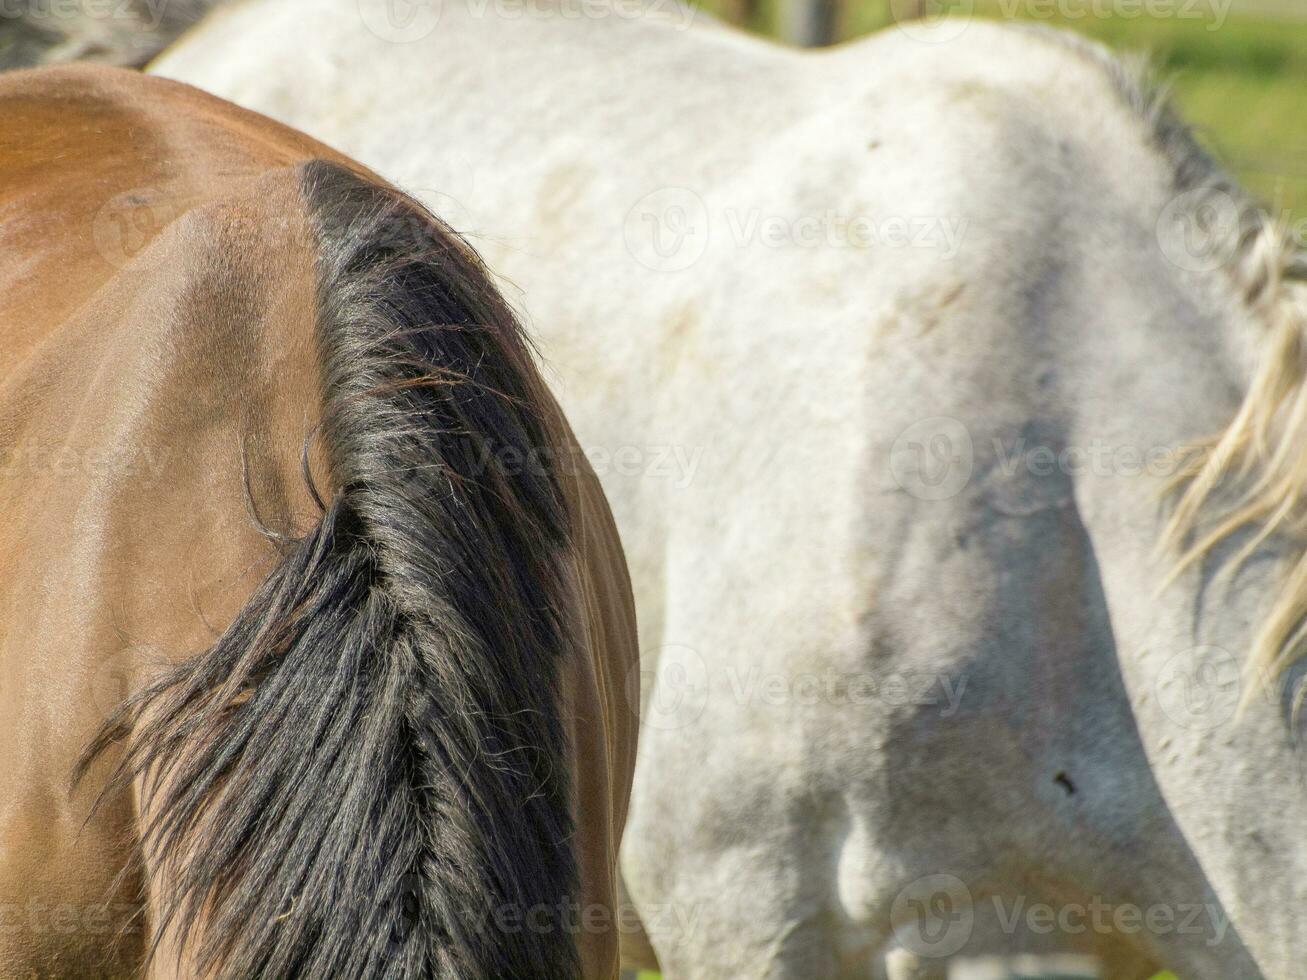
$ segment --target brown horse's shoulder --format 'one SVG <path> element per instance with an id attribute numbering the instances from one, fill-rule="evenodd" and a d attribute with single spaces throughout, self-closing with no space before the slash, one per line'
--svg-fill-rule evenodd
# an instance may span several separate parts
<path id="1" fill-rule="evenodd" d="M 0 796 L 8 801 L 0 838 L 0 975 L 121 975 L 140 947 L 138 934 L 121 945 L 122 969 L 107 965 L 107 945 L 137 910 L 113 890 L 132 804 L 117 797 L 86 824 L 93 788 L 70 799 L 67 782 L 79 753 L 136 674 L 204 649 L 244 602 L 277 557 L 256 525 L 289 535 L 314 520 L 300 473 L 300 448 L 316 423 L 320 400 L 315 347 L 315 243 L 300 190 L 302 161 L 312 155 L 271 123 L 255 125 L 181 87 L 106 68 L 74 66 L 0 76 L 0 249 L 14 260 L 0 264 L 0 495 L 7 503 L 0 516 L 0 714 L 22 721 L 0 748 Z"/>

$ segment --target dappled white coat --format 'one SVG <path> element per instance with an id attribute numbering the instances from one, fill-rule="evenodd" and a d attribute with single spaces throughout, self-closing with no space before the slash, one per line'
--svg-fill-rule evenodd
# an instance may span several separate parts
<path id="1" fill-rule="evenodd" d="M 1300 977 L 1307 958 L 1307 799 L 1281 702 L 1256 697 L 1236 721 L 1240 661 L 1273 590 L 1278 559 L 1268 551 L 1226 587 L 1199 590 L 1196 572 L 1158 593 L 1170 557 L 1155 557 L 1173 449 L 1221 430 L 1241 403 L 1265 329 L 1239 299 L 1232 277 L 1169 227 L 1191 217 L 1173 170 L 1121 81 L 1099 55 L 1047 33 L 962 22 L 905 28 L 823 53 L 799 53 L 745 37 L 679 8 L 447 0 L 441 7 L 332 0 L 247 0 L 217 14 L 154 67 L 309 131 L 416 192 L 476 245 L 526 316 L 556 389 L 610 496 L 631 558 L 650 693 L 623 869 L 667 977 L 938 976 L 951 953 L 1050 947 L 1096 951 L 1111 978 L 1145 977 L 1160 963 L 1188 978 Z"/>

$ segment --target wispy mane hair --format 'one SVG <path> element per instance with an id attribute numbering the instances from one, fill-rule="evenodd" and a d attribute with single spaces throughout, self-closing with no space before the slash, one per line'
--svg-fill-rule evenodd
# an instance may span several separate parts
<path id="1" fill-rule="evenodd" d="M 140 787 L 142 855 L 151 873 L 154 948 L 165 935 L 183 949 L 193 975 L 230 978 L 572 978 L 579 970 L 575 937 L 556 919 L 527 928 L 525 912 L 556 909 L 576 895 L 568 769 L 559 703 L 560 670 L 571 653 L 571 523 L 559 476 L 546 466 L 510 467 L 503 459 L 550 459 L 557 427 L 523 335 L 474 254 L 454 235 L 406 197 L 334 165 L 316 162 L 302 168 L 302 187 L 319 241 L 317 330 L 322 394 L 321 442 L 331 476 L 318 525 L 284 547 L 283 559 L 213 646 L 127 702 L 89 749 L 81 771 L 113 743 L 124 747 L 114 786 Z"/>
<path id="2" fill-rule="evenodd" d="M 1261 546 L 1275 536 L 1291 542 L 1296 556 L 1253 643 L 1246 666 L 1253 683 L 1245 685 L 1245 701 L 1307 653 L 1307 255 L 1269 208 L 1254 198 L 1203 149 L 1168 100 L 1164 88 L 1152 82 L 1143 64 L 1122 63 L 1095 46 L 1080 42 L 1085 51 L 1107 62 L 1119 93 L 1145 122 L 1147 135 L 1172 172 L 1172 200 L 1182 201 L 1190 213 L 1181 216 L 1215 237 L 1206 244 L 1218 268 L 1207 275 L 1213 295 L 1224 295 L 1264 333 L 1261 352 L 1251 383 L 1232 422 L 1189 453 L 1169 487 L 1174 505 L 1161 538 L 1161 546 L 1178 555 L 1169 581 L 1215 553 L 1217 548 L 1242 532 L 1244 538 L 1228 559 L 1222 571 L 1231 575 Z"/>
<path id="3" fill-rule="evenodd" d="M 1173 216 L 1213 236 L 1200 264 L 1217 266 L 1209 273 L 1194 273 L 1216 302 L 1227 300 L 1264 332 L 1262 349 L 1252 382 L 1233 420 L 1222 431 L 1191 448 L 1166 490 L 1173 507 L 1158 542 L 1162 552 L 1177 555 L 1166 584 L 1211 556 L 1238 533 L 1247 534 L 1221 570 L 1231 576 L 1261 546 L 1275 535 L 1292 541 L 1297 557 L 1281 583 L 1269 614 L 1254 638 L 1245 668 L 1252 682 L 1243 685 L 1245 703 L 1307 654 L 1307 253 L 1266 206 L 1254 198 L 1202 147 L 1171 103 L 1165 86 L 1155 81 L 1145 57 L 1120 58 L 1102 45 L 1072 33 L 1033 23 L 1012 26 L 1037 35 L 1098 66 L 1127 110 L 1141 121 L 1145 137 L 1170 172 L 1169 201 L 1184 208 Z"/>

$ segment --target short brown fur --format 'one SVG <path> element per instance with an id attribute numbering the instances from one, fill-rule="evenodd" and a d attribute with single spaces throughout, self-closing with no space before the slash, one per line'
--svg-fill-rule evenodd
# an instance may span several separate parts
<path id="1" fill-rule="evenodd" d="M 131 869 L 139 847 L 140 795 L 127 787 L 91 810 L 114 760 L 102 758 L 73 796 L 67 786 L 80 754 L 124 696 L 211 646 L 282 559 L 273 541 L 299 540 L 311 532 L 321 513 L 301 467 L 301 447 L 309 442 L 308 471 L 323 497 L 335 492 L 327 454 L 311 439 L 322 414 L 317 330 L 318 233 L 304 199 L 303 164 L 319 159 L 376 179 L 329 149 L 270 121 L 180 85 L 105 69 L 75 68 L 15 73 L 0 79 L 0 249 L 9 259 L 0 271 L 0 720 L 0 939 L 0 976 L 140 976 L 151 923 L 150 883 Z M 574 578 L 558 586 L 581 652 L 562 667 L 558 709 L 567 740 L 580 904 L 614 906 L 615 864 L 634 754 L 634 721 L 626 685 L 635 665 L 633 615 L 620 547 L 594 476 L 581 464 L 560 479 L 571 516 Z M 612 976 L 616 969 L 615 934 L 602 929 L 576 936 L 584 976 Z M 568 458 L 580 458 L 556 406 L 542 395 L 541 416 Z M 147 966 L 153 976 L 188 975 L 186 950 L 167 949 Z"/>

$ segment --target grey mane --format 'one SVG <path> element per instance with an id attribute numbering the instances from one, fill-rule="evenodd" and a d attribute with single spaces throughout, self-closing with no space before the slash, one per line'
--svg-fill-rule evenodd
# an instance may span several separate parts
<path id="1" fill-rule="evenodd" d="M 1253 195 L 1200 143 L 1193 130 L 1174 107 L 1166 81 L 1158 75 L 1145 55 L 1118 55 L 1098 43 L 1074 34 L 1040 25 L 1016 25 L 1092 62 L 1103 71 L 1119 99 L 1144 123 L 1147 140 L 1169 166 L 1175 196 L 1187 195 L 1196 205 L 1219 196 L 1236 204 L 1240 218 L 1234 233 L 1238 239 L 1227 248 L 1230 258 L 1225 267 L 1249 305 L 1255 307 L 1264 300 L 1273 280 L 1307 280 L 1307 250 L 1285 238 L 1270 207 Z M 1259 256 L 1268 246 L 1276 258 L 1275 276 L 1267 276 L 1257 270 Z"/>

